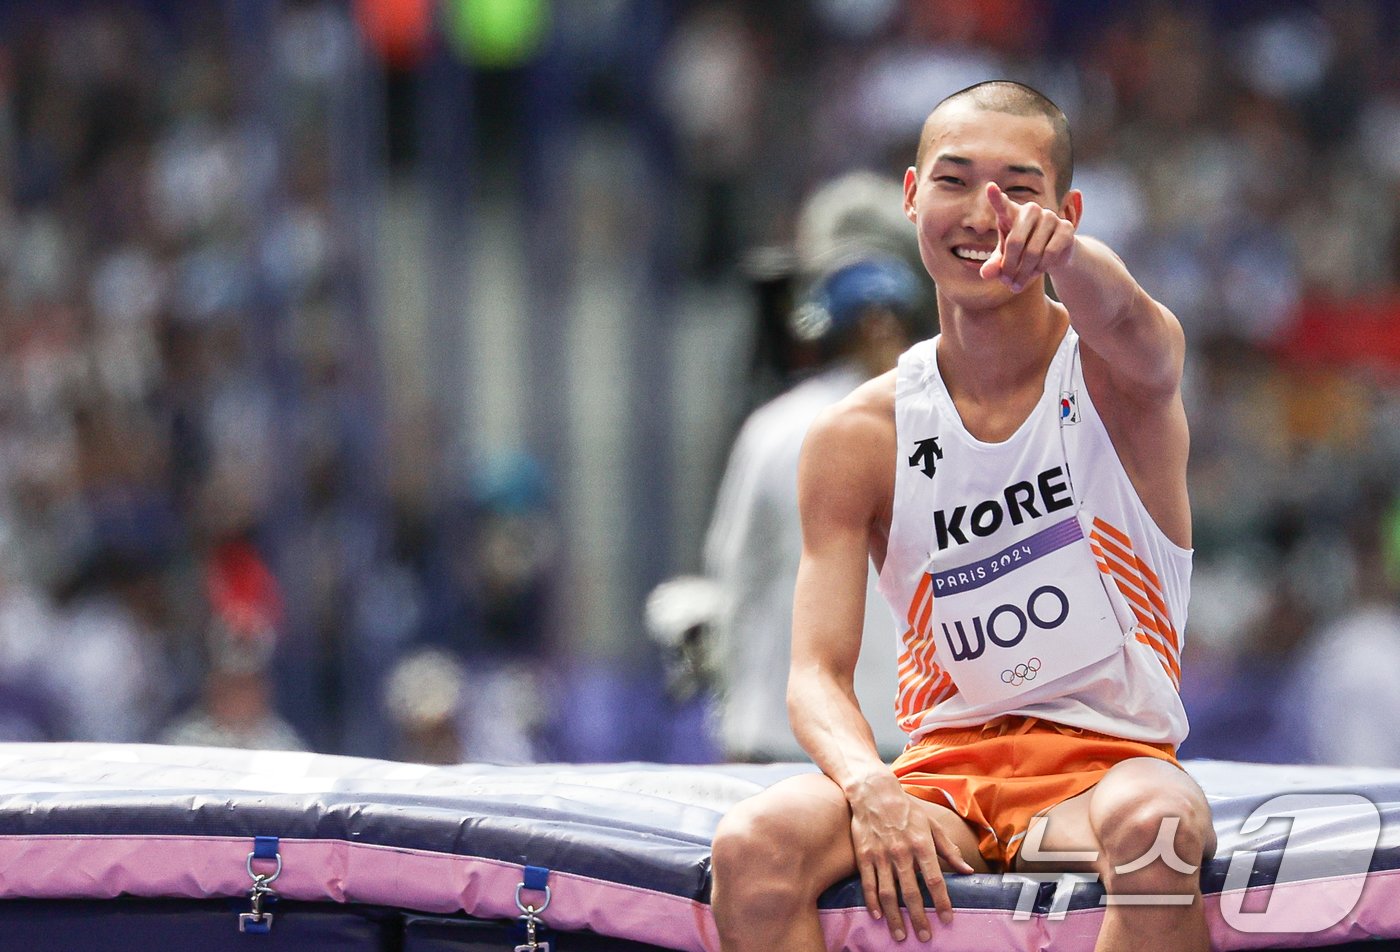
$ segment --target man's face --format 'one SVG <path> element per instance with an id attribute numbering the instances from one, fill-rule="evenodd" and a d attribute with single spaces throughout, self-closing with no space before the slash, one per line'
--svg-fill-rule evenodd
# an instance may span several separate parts
<path id="1" fill-rule="evenodd" d="M 968 102 L 953 102 L 942 107 L 931 118 L 921 164 L 905 173 L 905 214 L 916 224 L 922 259 L 944 299 L 971 308 L 986 308 L 1009 300 L 1013 293 L 1000 281 L 983 279 L 978 271 L 998 244 L 997 218 L 986 196 L 987 182 L 995 182 L 1008 197 L 1018 203 L 1034 202 L 1066 216 L 1070 198 L 1058 203 L 1055 193 L 1056 170 L 1050 159 L 1053 136 L 1051 123 L 1041 116 L 1026 117 L 979 109 Z"/>

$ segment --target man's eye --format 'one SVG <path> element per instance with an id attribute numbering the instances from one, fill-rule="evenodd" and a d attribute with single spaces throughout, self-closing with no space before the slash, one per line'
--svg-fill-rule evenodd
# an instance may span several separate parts
<path id="1" fill-rule="evenodd" d="M 951 176 L 940 176 L 935 178 L 935 182 L 953 185 L 962 185 L 963 183 L 961 179 Z"/>
<path id="2" fill-rule="evenodd" d="M 1032 195 L 1037 194 L 1036 189 L 1026 186 L 1014 186 L 1004 190 L 1007 194 L 1018 192 Z"/>

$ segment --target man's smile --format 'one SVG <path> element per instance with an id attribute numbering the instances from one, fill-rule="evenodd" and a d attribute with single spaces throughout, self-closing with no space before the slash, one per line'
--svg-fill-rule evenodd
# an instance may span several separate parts
<path id="1" fill-rule="evenodd" d="M 964 245 L 956 245 L 951 249 L 953 254 L 961 260 L 980 263 L 987 261 L 995 250 L 995 248 L 980 248 Z"/>

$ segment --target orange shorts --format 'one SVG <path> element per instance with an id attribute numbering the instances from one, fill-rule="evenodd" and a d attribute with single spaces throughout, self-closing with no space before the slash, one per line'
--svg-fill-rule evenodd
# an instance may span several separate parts
<path id="1" fill-rule="evenodd" d="M 979 851 L 993 869 L 1010 869 L 1031 820 L 1062 802 L 1093 787 L 1114 765 L 1135 757 L 1151 757 L 1177 764 L 1174 747 L 1128 740 L 1026 716 L 1008 715 L 975 727 L 936 730 L 908 747 L 894 762 L 893 771 L 909 794 L 930 802 L 947 805 L 979 832 Z"/>

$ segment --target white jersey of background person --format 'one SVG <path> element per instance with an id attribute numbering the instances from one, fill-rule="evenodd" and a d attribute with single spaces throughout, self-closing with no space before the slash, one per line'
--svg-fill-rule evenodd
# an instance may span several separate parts
<path id="1" fill-rule="evenodd" d="M 839 363 L 808 379 L 755 410 L 741 428 L 725 470 L 705 545 L 705 570 L 727 593 L 714 632 L 714 655 L 718 671 L 718 734 L 727 757 L 753 760 L 806 760 L 789 727 L 785 696 L 790 661 L 793 596 L 802 543 L 796 494 L 798 455 L 806 432 L 820 411 L 849 394 L 866 379 L 852 363 Z M 873 567 L 868 575 L 864 636 L 855 677 L 856 692 L 882 754 L 896 755 L 909 739 L 897 726 L 891 701 L 896 683 L 897 633 L 892 631 L 890 614 L 875 588 Z"/>
<path id="2" fill-rule="evenodd" d="M 907 644 L 901 662 L 899 721 L 917 739 L 932 730 L 981 724 L 1004 714 L 1022 714 L 1138 741 L 1180 745 L 1188 728 L 1179 694 L 1180 658 L 1189 592 L 1191 553 L 1171 543 L 1152 521 L 1128 478 L 1085 385 L 1078 355 L 1078 334 L 1068 329 L 1048 369 L 1043 393 L 1035 410 L 1013 435 L 1001 443 L 980 442 L 965 429 L 937 369 L 937 338 L 915 345 L 900 359 L 895 403 L 899 453 L 890 536 L 879 586 L 901 624 Z M 931 564 L 986 535 L 992 550 L 1066 517 L 1073 521 L 1077 506 L 1086 511 L 1080 522 L 1090 543 L 1072 551 L 1088 565 L 1095 564 L 1118 619 L 1112 625 L 1112 654 L 1049 683 L 1024 685 L 1017 696 L 972 704 L 947 673 L 950 642 L 939 634 L 939 597 L 923 582 Z M 941 455 L 928 474 L 914 444 L 935 438 Z M 1015 519 L 1005 515 L 1019 486 L 1032 509 L 1018 508 Z M 1015 571 L 1044 576 L 1046 559 Z M 985 533 L 974 532 L 979 512 Z"/>

